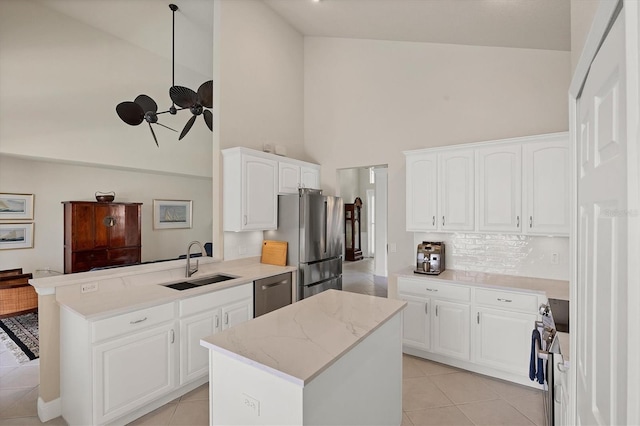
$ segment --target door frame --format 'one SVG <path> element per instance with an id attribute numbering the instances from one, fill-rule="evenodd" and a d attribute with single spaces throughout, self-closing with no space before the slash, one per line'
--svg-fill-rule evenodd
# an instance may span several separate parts
<path id="1" fill-rule="evenodd" d="M 636 2 L 627 0 L 607 1 L 601 0 L 595 15 L 582 52 L 573 75 L 569 90 L 569 127 L 572 159 L 571 178 L 571 200 L 572 198 L 570 233 L 570 297 L 572 301 L 578 301 L 577 273 L 578 269 L 577 246 L 578 227 L 577 218 L 577 166 L 576 149 L 578 138 L 577 102 L 588 75 L 589 69 L 614 19 L 625 19 L 626 32 L 625 41 L 627 75 L 627 141 L 636 141 L 635 145 L 628 143 L 627 150 L 629 172 L 628 193 L 628 210 L 637 212 L 640 205 L 640 183 L 638 177 L 640 166 L 637 142 L 640 135 L 639 122 L 640 115 L 639 92 L 640 81 L 638 77 L 640 45 L 639 35 L 640 7 Z M 640 404 L 637 403 L 640 396 L 640 367 L 636 364 L 640 356 L 640 339 L 637 335 L 640 325 L 640 288 L 636 285 L 627 285 L 627 313 L 628 329 L 627 337 L 627 424 L 640 424 Z M 640 221 L 629 220 L 628 225 L 628 283 L 638 283 L 640 278 L 640 267 L 634 257 L 640 255 Z M 577 378 L 574 362 L 569 370 L 570 396 L 570 424 L 574 424 L 577 417 Z M 577 305 L 573 302 L 570 314 L 570 323 L 576 324 L 577 316 L 576 311 Z M 577 348 L 577 335 L 574 326 L 570 338 L 571 348 Z M 622 10 L 617 14 L 622 5 Z"/>

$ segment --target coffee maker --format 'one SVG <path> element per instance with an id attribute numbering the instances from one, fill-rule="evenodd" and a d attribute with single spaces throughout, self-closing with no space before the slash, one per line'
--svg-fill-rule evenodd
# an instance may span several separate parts
<path id="1" fill-rule="evenodd" d="M 431 275 L 438 275 L 445 270 L 445 244 L 442 242 L 429 242 L 423 241 L 417 248 L 417 252 L 415 273 Z"/>

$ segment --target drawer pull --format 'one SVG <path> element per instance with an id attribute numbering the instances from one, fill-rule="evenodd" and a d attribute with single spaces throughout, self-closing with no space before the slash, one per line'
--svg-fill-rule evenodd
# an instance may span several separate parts
<path id="1" fill-rule="evenodd" d="M 442 225 L 444 228 L 445 224 L 445 216 L 443 216 L 442 219 Z"/>
<path id="2" fill-rule="evenodd" d="M 225 313 L 225 321 L 224 321 L 227 326 L 229 323 L 229 318 L 228 313 Z"/>
<path id="3" fill-rule="evenodd" d="M 432 226 L 435 226 L 435 220 L 436 220 L 435 216 L 433 216 L 432 221 Z"/>
<path id="4" fill-rule="evenodd" d="M 435 292 L 439 291 L 437 290 L 439 289 L 434 289 L 426 288 L 426 291 Z"/>
<path id="5" fill-rule="evenodd" d="M 173 329 L 172 328 L 170 334 L 171 338 L 170 342 L 172 345 L 175 341 L 175 333 Z"/>
<path id="6" fill-rule="evenodd" d="M 509 303 L 513 301 L 511 299 L 497 298 L 498 301 L 503 302 Z"/>
<path id="7" fill-rule="evenodd" d="M 437 318 L 438 315 L 438 305 L 436 305 L 436 307 L 435 314 Z"/>
<path id="8" fill-rule="evenodd" d="M 517 228 L 521 227 L 520 226 L 520 218 L 521 217 L 517 216 Z"/>
<path id="9" fill-rule="evenodd" d="M 130 321 L 130 324 L 136 324 L 141 323 L 147 320 L 149 318 L 145 317 L 144 318 L 134 321 Z"/>
<path id="10" fill-rule="evenodd" d="M 478 311 L 477 316 L 477 324 L 480 324 L 480 315 Z"/>
<path id="11" fill-rule="evenodd" d="M 217 329 L 219 326 L 219 317 L 217 314 L 215 317 L 215 328 Z"/>
<path id="12" fill-rule="evenodd" d="M 530 228 L 532 228 L 532 216 L 530 216 L 530 222 L 529 220 L 530 224 Z"/>
<path id="13" fill-rule="evenodd" d="M 428 305 L 429 304 L 425 303 L 425 314 L 428 315 Z"/>

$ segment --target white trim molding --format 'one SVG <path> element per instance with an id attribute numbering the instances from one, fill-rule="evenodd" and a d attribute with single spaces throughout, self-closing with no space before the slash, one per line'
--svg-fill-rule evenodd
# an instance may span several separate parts
<path id="1" fill-rule="evenodd" d="M 57 417 L 61 416 L 62 412 L 61 400 L 60 397 L 46 403 L 42 398 L 43 397 L 38 397 L 37 404 L 37 411 L 40 421 L 44 423 Z"/>

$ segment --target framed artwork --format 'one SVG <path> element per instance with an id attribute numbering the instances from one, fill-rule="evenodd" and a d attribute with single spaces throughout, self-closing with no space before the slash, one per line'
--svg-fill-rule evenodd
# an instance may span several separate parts
<path id="1" fill-rule="evenodd" d="M 7 249 L 13 249 L 32 248 L 33 246 L 34 223 L 4 223 L 0 225 L 0 250 Z"/>
<path id="2" fill-rule="evenodd" d="M 192 200 L 167 200 L 153 199 L 153 229 L 167 229 L 192 228 Z"/>
<path id="3" fill-rule="evenodd" d="M 33 220 L 34 195 L 29 194 L 0 193 L 0 220 Z"/>

